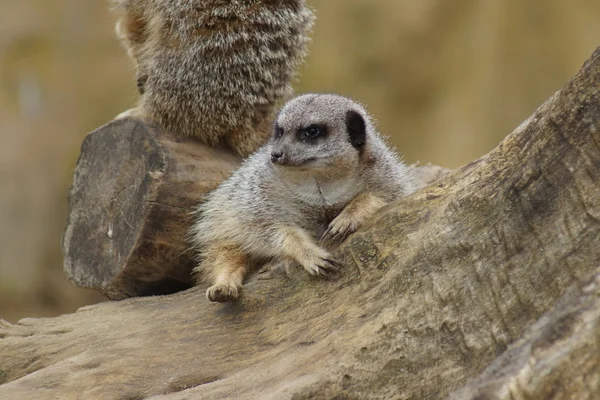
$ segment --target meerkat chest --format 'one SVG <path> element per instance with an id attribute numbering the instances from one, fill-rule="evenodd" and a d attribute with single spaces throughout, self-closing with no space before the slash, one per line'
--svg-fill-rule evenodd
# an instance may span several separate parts
<path id="1" fill-rule="evenodd" d="M 360 192 L 362 185 L 358 179 L 350 178 L 338 179 L 334 181 L 320 181 L 314 178 L 312 178 L 301 182 L 297 182 L 293 190 L 296 197 L 303 202 L 314 207 L 322 207 L 325 209 L 343 208 L 350 200 Z"/>

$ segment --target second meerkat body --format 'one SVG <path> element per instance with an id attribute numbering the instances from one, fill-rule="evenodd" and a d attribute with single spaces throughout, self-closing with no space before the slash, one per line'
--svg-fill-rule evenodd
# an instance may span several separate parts
<path id="1" fill-rule="evenodd" d="M 141 95 L 139 107 L 122 114 L 142 117 L 160 125 L 176 135 L 192 137 L 211 145 L 223 143 L 245 157 L 265 143 L 269 135 L 272 112 L 277 103 L 291 93 L 291 81 L 299 64 L 305 55 L 309 32 L 313 24 L 314 16 L 303 0 L 111 0 L 118 14 L 117 33 L 136 65 L 138 89 Z"/>
<path id="2" fill-rule="evenodd" d="M 415 188 L 410 171 L 386 145 L 375 130 L 365 110 L 350 99 L 335 95 L 308 94 L 296 98 L 287 103 L 277 116 L 272 140 L 247 159 L 239 169 L 208 196 L 207 201 L 199 207 L 199 217 L 192 230 L 192 241 L 201 252 L 201 263 L 196 269 L 213 283 L 206 293 L 210 301 L 224 302 L 237 298 L 244 279 L 253 260 L 285 259 L 296 261 L 312 275 L 326 275 L 336 265 L 328 250 L 318 244 L 320 238 L 325 244 L 338 241 L 355 231 L 381 207 L 412 192 Z"/>

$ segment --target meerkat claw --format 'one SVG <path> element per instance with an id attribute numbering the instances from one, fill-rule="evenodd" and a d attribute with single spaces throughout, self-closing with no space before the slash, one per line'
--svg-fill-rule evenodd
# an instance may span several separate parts
<path id="1" fill-rule="evenodd" d="M 323 277 L 329 277 L 338 272 L 340 264 L 336 261 L 332 259 L 321 259 L 319 262 L 310 267 L 306 268 L 311 275 Z"/>
<path id="2" fill-rule="evenodd" d="M 238 298 L 239 294 L 238 288 L 233 286 L 221 285 L 213 285 L 207 290 L 206 295 L 208 300 L 212 302 L 217 302 L 222 303 L 232 301 Z"/>
<path id="3" fill-rule="evenodd" d="M 320 243 L 322 243 L 326 242 L 331 234 L 331 227 L 328 227 L 328 228 L 322 235 L 319 240 Z"/>
<path id="4" fill-rule="evenodd" d="M 331 259 L 326 259 L 325 261 L 327 262 L 328 266 L 328 270 L 336 272 L 339 271 L 340 267 L 340 263 L 335 260 Z"/>
<path id="5" fill-rule="evenodd" d="M 338 220 L 339 216 L 331 222 L 328 228 L 322 236 L 320 240 L 322 243 L 331 242 L 341 242 L 345 240 L 349 235 L 356 231 L 356 229 L 351 221 L 346 218 L 342 218 L 341 220 Z"/>
<path id="6" fill-rule="evenodd" d="M 323 243 L 340 243 L 350 234 L 348 233 L 345 234 L 339 231 L 336 232 L 330 231 L 328 235 L 324 238 Z"/>
<path id="7" fill-rule="evenodd" d="M 327 269 L 320 267 L 318 270 L 317 275 L 320 277 L 324 278 L 328 278 L 330 275 L 331 271 Z"/>

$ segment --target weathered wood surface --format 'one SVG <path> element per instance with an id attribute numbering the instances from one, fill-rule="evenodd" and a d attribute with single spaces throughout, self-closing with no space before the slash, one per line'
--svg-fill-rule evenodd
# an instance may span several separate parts
<path id="1" fill-rule="evenodd" d="M 211 147 L 189 140 L 177 139 L 141 122 L 121 118 L 89 134 L 84 140 L 69 196 L 69 216 L 63 240 L 64 267 L 70 279 L 77 285 L 97 290 L 113 300 L 134 296 L 173 293 L 192 286 L 193 280 L 190 273 L 194 266 L 194 258 L 185 239 L 192 219 L 192 211 L 206 193 L 213 189 L 239 165 L 240 159 L 225 150 Z"/>
<path id="2" fill-rule="evenodd" d="M 531 380 L 514 398 L 526 398 L 527 393 L 547 393 L 549 398 L 594 398 L 600 371 L 580 357 L 595 356 L 579 349 L 597 350 L 598 330 L 588 306 L 597 300 L 597 292 L 585 292 L 600 261 L 600 48 L 577 75 L 489 154 L 389 207 L 362 230 L 351 236 L 336 254 L 346 267 L 336 280 L 314 280 L 297 270 L 288 276 L 276 269 L 259 274 L 248 281 L 241 301 L 226 305 L 208 304 L 200 287 L 173 295 L 131 299 L 87 307 L 74 314 L 52 319 L 26 320 L 0 328 L 0 398 L 37 399 L 193 399 L 197 398 L 282 399 L 323 399 L 442 398 L 459 389 L 471 394 L 467 386 L 496 360 L 510 359 L 511 345 L 522 337 L 538 344 Z M 550 382 L 558 388 L 574 387 L 560 379 L 572 373 L 570 365 L 581 366 L 587 375 L 578 392 L 543 391 Z M 563 337 L 577 340 L 577 334 L 596 336 L 591 346 L 571 346 L 574 364 L 560 362 Z M 579 300 L 564 292 L 571 286 L 576 293 L 582 283 L 581 311 L 573 324 L 560 318 Z M 554 330 L 557 334 L 534 337 L 536 331 Z"/>
<path id="3" fill-rule="evenodd" d="M 499 357 L 478 377 L 450 396 L 449 400 L 476 399 L 496 399 L 500 400 L 568 398 L 582 400 L 586 399 L 593 400 L 600 399 L 600 267 L 588 278 L 568 290 L 561 300 L 515 343 Z"/>

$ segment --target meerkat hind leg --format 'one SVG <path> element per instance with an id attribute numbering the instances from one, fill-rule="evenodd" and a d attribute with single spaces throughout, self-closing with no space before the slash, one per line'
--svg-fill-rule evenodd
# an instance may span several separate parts
<path id="1" fill-rule="evenodd" d="M 353 233 L 387 203 L 384 200 L 370 193 L 361 193 L 354 198 L 350 202 L 340 213 L 337 217 L 332 220 L 327 229 L 321 238 L 321 242 L 341 242 L 348 236 Z"/>
<path id="2" fill-rule="evenodd" d="M 299 227 L 287 227 L 279 229 L 283 237 L 282 244 L 282 252 L 284 256 L 298 262 L 307 271 L 312 275 L 323 276 L 325 277 L 338 270 L 339 265 L 330 253 L 316 244 L 308 233 Z"/>
<path id="3" fill-rule="evenodd" d="M 248 270 L 248 260 L 246 255 L 239 249 L 233 246 L 223 246 L 221 247 L 209 249 L 208 254 L 210 255 L 202 263 L 211 270 L 207 271 L 212 278 L 213 285 L 209 287 L 206 293 L 207 298 L 213 302 L 226 302 L 234 300 L 238 297 Z"/>

